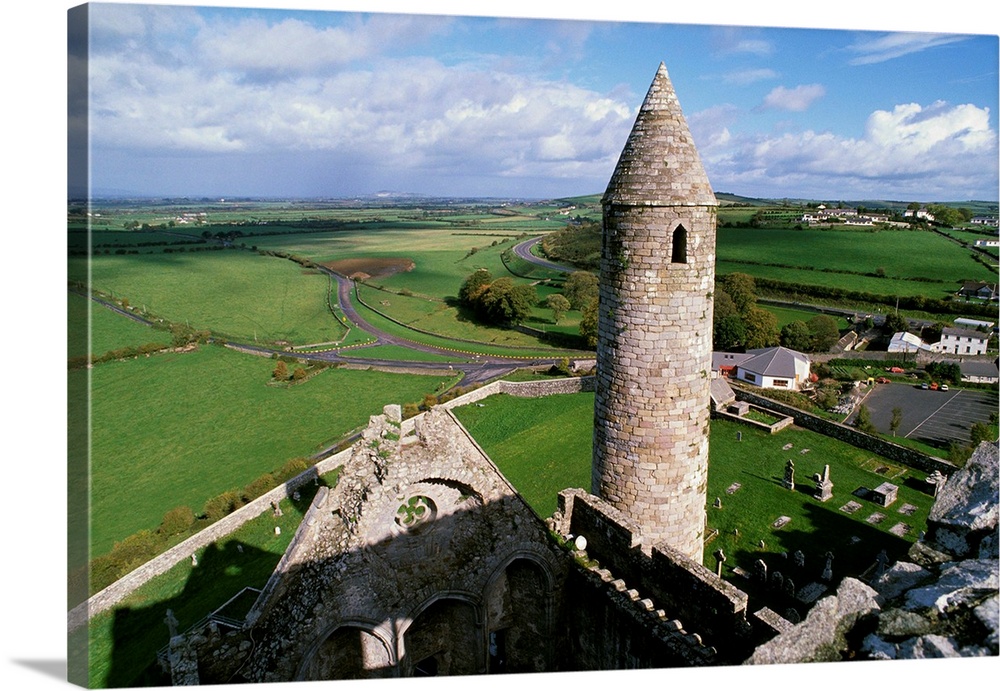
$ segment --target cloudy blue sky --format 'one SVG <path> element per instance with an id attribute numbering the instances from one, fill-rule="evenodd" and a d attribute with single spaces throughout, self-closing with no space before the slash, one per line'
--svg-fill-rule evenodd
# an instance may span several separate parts
<path id="1" fill-rule="evenodd" d="M 256 8 L 91 4 L 89 73 L 92 188 L 97 192 L 178 195 L 346 196 L 387 190 L 435 195 L 549 197 L 602 192 L 659 61 L 666 63 L 715 190 L 751 196 L 944 200 L 998 198 L 997 36 L 884 30 L 876 31 L 599 21 L 576 18 L 554 20 L 342 12 Z"/>

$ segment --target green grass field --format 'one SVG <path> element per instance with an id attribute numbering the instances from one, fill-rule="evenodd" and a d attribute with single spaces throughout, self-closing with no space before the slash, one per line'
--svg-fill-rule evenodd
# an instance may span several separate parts
<path id="1" fill-rule="evenodd" d="M 857 575 L 873 563 L 876 556 L 883 547 L 894 560 L 901 557 L 925 526 L 932 498 L 922 491 L 924 474 L 821 435 L 794 427 L 773 435 L 731 421 L 714 419 L 711 425 L 709 474 L 707 494 L 708 530 L 720 533 L 705 546 L 705 563 L 714 566 L 713 552 L 721 547 L 727 556 L 727 569 L 737 566 L 749 571 L 758 558 L 774 559 L 783 553 L 802 549 L 816 565 L 828 549 L 836 554 L 835 571 Z M 455 414 L 539 515 L 546 517 L 555 509 L 557 492 L 570 486 L 590 490 L 590 477 L 593 394 L 571 394 L 526 400 L 497 394 L 482 401 L 484 407 L 466 406 L 455 409 Z M 899 486 L 899 500 L 886 510 L 851 494 L 861 487 L 873 488 L 887 480 Z M 824 464 L 830 464 L 835 496 L 825 504 L 812 498 L 812 473 L 821 472 Z M 785 490 L 781 484 L 787 459 L 794 459 L 796 491 Z M 852 516 L 839 509 L 853 499 L 863 506 Z M 899 522 L 911 527 L 903 538 L 889 531 Z M 790 524 L 777 529 L 771 525 L 781 516 L 789 516 Z M 886 514 L 881 523 L 871 525 L 866 519 L 878 512 Z M 912 516 L 898 513 L 906 503 L 915 507 Z M 733 494 L 726 493 L 736 482 L 741 486 Z M 722 500 L 722 509 L 712 507 L 717 497 Z"/>
<path id="2" fill-rule="evenodd" d="M 922 295 L 939 298 L 957 290 L 959 281 L 966 279 L 996 280 L 996 273 L 971 259 L 969 251 L 930 231 L 886 230 L 872 233 L 859 231 L 719 228 L 717 238 L 717 275 L 738 271 L 761 277 L 891 295 Z M 886 279 L 840 272 L 874 273 L 880 268 L 885 269 Z M 781 263 L 784 267 L 766 265 Z"/>
<path id="3" fill-rule="evenodd" d="M 139 530 L 156 528 L 165 512 L 185 504 L 198 514 L 208 498 L 243 486 L 264 473 L 279 469 L 288 459 L 315 453 L 363 424 L 386 404 L 414 402 L 454 384 L 458 377 L 422 376 L 330 368 L 302 384 L 287 388 L 268 386 L 275 361 L 241 354 L 223 348 L 206 346 L 194 352 L 163 354 L 131 361 L 106 363 L 91 369 L 92 435 L 91 484 L 92 557 L 105 553 L 119 540 Z M 88 370 L 73 370 L 69 377 L 86 377 Z"/>
<path id="4" fill-rule="evenodd" d="M 289 260 L 240 251 L 100 257 L 91 259 L 92 290 L 128 299 L 131 305 L 172 322 L 186 323 L 196 330 L 206 329 L 233 340 L 266 342 L 285 341 L 298 345 L 336 341 L 344 336 L 346 329 L 329 311 L 327 301 L 330 279 L 317 271 L 306 270 Z M 86 259 L 70 259 L 69 279 L 86 280 Z"/>
<path id="5" fill-rule="evenodd" d="M 159 343 L 167 346 L 171 345 L 172 338 L 169 332 L 153 328 L 135 321 L 91 301 L 87 298 L 75 293 L 68 293 L 68 356 L 99 355 L 112 350 L 129 346 L 137 346 L 149 343 Z M 91 329 L 89 346 L 86 339 L 88 317 Z"/>
<path id="6" fill-rule="evenodd" d="M 823 313 L 807 310 L 803 310 L 791 308 L 780 307 L 767 304 L 759 304 L 760 307 L 775 315 L 777 319 L 779 329 L 791 322 L 796 321 L 801 321 L 805 322 Z M 848 328 L 848 324 L 845 318 L 838 316 L 830 315 L 836 320 L 838 329 L 843 330 Z"/>
<path id="7" fill-rule="evenodd" d="M 550 516 L 557 507 L 557 493 L 564 488 L 579 487 L 589 491 L 592 445 L 594 396 L 591 392 L 526 399 L 517 398 L 504 394 L 491 396 L 481 401 L 483 408 L 475 405 L 454 408 L 453 412 L 537 514 L 543 518 Z"/>

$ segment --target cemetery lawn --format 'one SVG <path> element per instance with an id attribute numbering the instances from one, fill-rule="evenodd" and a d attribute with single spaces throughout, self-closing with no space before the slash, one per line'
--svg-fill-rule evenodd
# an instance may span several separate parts
<path id="1" fill-rule="evenodd" d="M 783 562 L 782 554 L 801 550 L 815 571 L 809 577 L 818 581 L 828 551 L 834 552 L 834 576 L 861 575 L 883 548 L 892 560 L 901 559 L 924 527 L 933 498 L 923 490 L 925 473 L 884 459 L 828 437 L 792 426 L 774 435 L 732 421 L 717 419 L 711 421 L 710 456 L 706 503 L 708 536 L 718 529 L 718 536 L 707 541 L 703 563 L 714 569 L 714 552 L 721 548 L 726 556 L 724 577 L 751 591 L 750 583 L 732 573 L 736 565 L 749 573 L 757 559 L 764 559 L 773 570 Z M 472 405 L 456 408 L 453 412 L 540 517 L 548 517 L 556 508 L 556 493 L 570 486 L 590 490 L 591 439 L 594 393 L 583 393 L 526 399 L 497 394 L 482 400 L 483 408 Z M 852 494 L 860 488 L 874 489 L 885 481 L 899 486 L 898 501 L 885 509 Z M 822 472 L 824 464 L 829 464 L 834 497 L 824 503 L 812 498 L 813 474 Z M 787 459 L 795 461 L 795 492 L 781 486 Z M 861 507 L 851 515 L 840 509 L 853 500 Z M 889 531 L 901 523 L 910 529 L 901 537 Z M 780 529 L 771 526 L 782 515 L 792 519 Z M 875 525 L 867 520 L 879 512 L 885 517 Z M 906 504 L 915 508 L 910 516 L 899 512 Z M 735 482 L 741 485 L 733 494 L 726 493 Z M 721 499 L 722 509 L 713 508 L 716 497 Z"/>
<path id="2" fill-rule="evenodd" d="M 183 632 L 235 596 L 245 587 L 262 589 L 290 542 L 315 493 L 315 487 L 309 482 L 301 491 L 302 496 L 297 503 L 288 498 L 280 503 L 283 516 L 275 518 L 269 510 L 225 538 L 196 552 L 198 565 L 193 567 L 190 559 L 182 560 L 170 570 L 146 583 L 113 608 L 92 618 L 88 625 L 89 661 L 89 678 L 91 689 L 128 686 L 169 685 L 169 678 L 157 677 L 156 651 L 165 646 L 169 639 L 168 628 L 164 622 L 166 610 L 171 609 L 178 621 L 178 632 Z M 274 526 L 281 527 L 281 535 L 275 535 Z"/>
<path id="3" fill-rule="evenodd" d="M 819 580 L 827 550 L 834 554 L 833 570 L 836 578 L 862 575 L 883 548 L 892 561 L 905 557 L 906 551 L 924 529 L 933 498 L 924 491 L 926 474 L 822 435 L 792 426 L 774 435 L 731 421 L 718 419 L 712 421 L 707 502 L 708 534 L 719 533 L 705 545 L 704 564 L 715 567 L 714 551 L 722 549 L 726 556 L 724 576 L 731 577 L 734 565 L 750 572 L 756 559 L 762 559 L 772 568 L 790 573 L 781 554 L 803 551 L 812 580 Z M 860 488 L 873 489 L 886 481 L 899 486 L 898 500 L 887 508 L 852 494 Z M 812 498 L 813 474 L 822 473 L 824 464 L 829 464 L 834 496 L 824 503 Z M 795 491 L 782 487 L 785 464 L 793 459 Z M 853 500 L 860 506 L 852 515 L 840 509 Z M 782 515 L 792 519 L 785 526 L 775 529 L 772 524 Z M 901 523 L 909 528 L 902 537 L 889 532 Z M 907 505 L 914 507 L 911 516 L 899 512 Z M 731 578 L 741 589 L 748 584 L 740 578 Z M 878 523 L 867 522 L 878 513 L 885 517 Z M 731 494 L 726 493 L 737 482 L 741 487 Z M 722 508 L 713 507 L 716 498 L 721 500 Z M 742 441 L 737 441 L 737 432 L 742 433 Z"/>
<path id="4" fill-rule="evenodd" d="M 314 454 L 364 424 L 385 405 L 420 401 L 426 394 L 442 392 L 457 382 L 458 376 L 428 376 L 330 368 L 291 387 L 269 386 L 274 360 L 250 356 L 217 346 L 203 346 L 194 352 L 160 354 L 122 362 L 103 363 L 90 370 L 70 370 L 69 379 L 91 377 L 91 483 L 92 557 L 107 553 L 116 542 L 142 529 L 155 529 L 166 512 L 183 505 L 200 514 L 206 500 L 230 489 L 239 489 L 263 474 L 279 469 L 288 459 Z M 86 392 L 86 386 L 70 387 L 70 391 Z M 83 411 L 83 401 L 69 402 Z"/>

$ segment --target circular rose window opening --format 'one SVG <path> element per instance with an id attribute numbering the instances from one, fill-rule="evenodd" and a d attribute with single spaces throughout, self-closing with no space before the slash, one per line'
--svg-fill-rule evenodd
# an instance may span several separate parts
<path id="1" fill-rule="evenodd" d="M 397 509 L 395 520 L 398 526 L 405 531 L 414 532 L 429 525 L 435 518 L 437 510 L 433 501 L 428 497 L 421 495 L 411 497 Z"/>

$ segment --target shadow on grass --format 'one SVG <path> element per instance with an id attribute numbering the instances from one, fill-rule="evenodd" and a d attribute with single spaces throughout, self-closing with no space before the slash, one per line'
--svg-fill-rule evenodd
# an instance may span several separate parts
<path id="1" fill-rule="evenodd" d="M 190 570 L 181 592 L 146 606 L 115 609 L 110 627 L 109 667 L 104 679 L 91 679 L 91 683 L 111 687 L 150 686 L 170 686 L 170 675 L 162 670 L 156 659 L 157 651 L 169 644 L 169 631 L 166 621 L 167 609 L 171 610 L 178 623 L 177 632 L 183 632 L 221 607 L 247 587 L 262 589 L 281 558 L 282 554 L 264 550 L 237 539 L 230 539 L 219 544 L 212 544 L 198 552 L 198 564 L 189 568 L 185 562 L 173 567 Z M 301 517 L 307 509 L 315 492 L 303 492 L 293 510 Z M 262 530 L 273 530 L 269 522 Z M 244 612 L 235 614 L 234 618 L 245 616 Z M 266 513 L 257 519 L 271 515 Z"/>
<path id="2" fill-rule="evenodd" d="M 774 529 L 764 548 L 754 545 L 740 545 L 730 553 L 724 575 L 750 597 L 750 612 L 766 606 L 783 615 L 790 607 L 803 617 L 812 603 L 807 604 L 788 594 L 783 586 L 772 582 L 774 572 L 780 572 L 783 580 L 792 579 L 796 592 L 813 582 L 826 586 L 826 594 L 832 594 L 840 581 L 847 577 L 861 578 L 874 563 L 880 552 L 885 549 L 891 563 L 905 558 L 911 542 L 844 514 L 837 509 L 841 503 L 836 498 L 825 504 L 817 502 L 805 504 L 805 517 L 796 521 L 801 527 Z M 759 559 L 766 565 L 769 580 L 766 584 L 756 578 L 754 566 Z M 822 579 L 829 551 L 832 555 L 832 580 L 828 583 Z M 750 574 L 749 578 L 737 576 L 728 565 L 739 566 Z M 795 562 L 794 553 L 801 551 L 804 558 L 801 566 Z M 890 509 L 885 520 L 891 520 Z M 802 491 L 800 484 L 795 491 Z"/>

